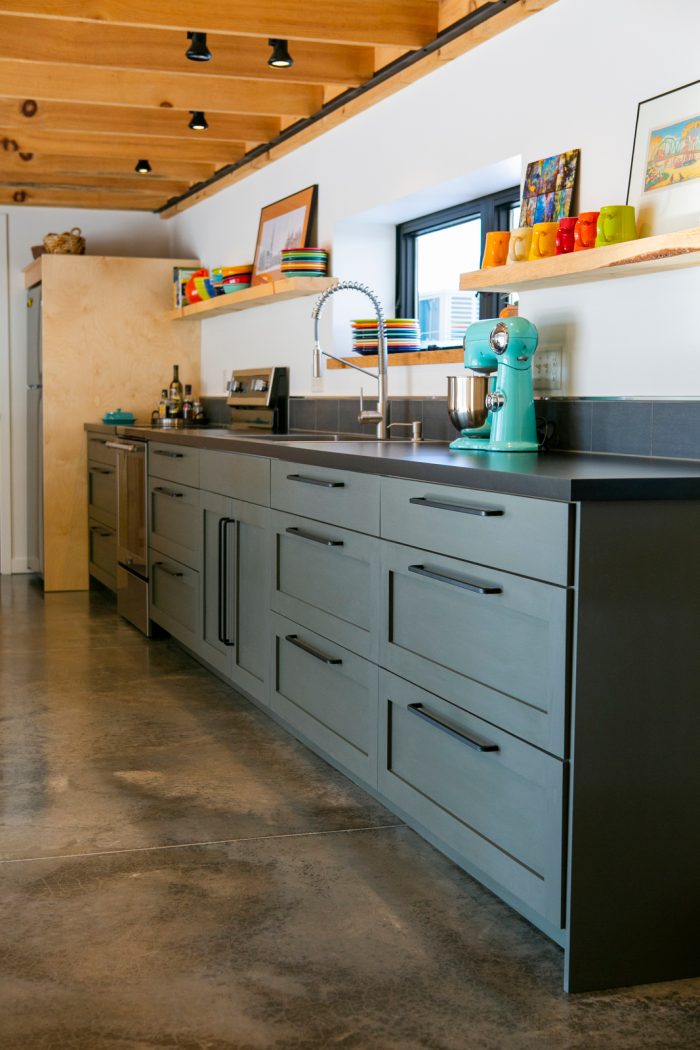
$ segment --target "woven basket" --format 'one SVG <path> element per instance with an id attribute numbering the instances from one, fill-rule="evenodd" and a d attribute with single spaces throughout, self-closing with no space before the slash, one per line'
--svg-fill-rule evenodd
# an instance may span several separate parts
<path id="1" fill-rule="evenodd" d="M 73 254 L 80 255 L 85 253 L 85 238 L 81 236 L 81 229 L 76 227 L 69 232 L 65 232 L 60 234 L 50 233 L 44 236 L 43 243 L 46 252 L 54 254 Z"/>

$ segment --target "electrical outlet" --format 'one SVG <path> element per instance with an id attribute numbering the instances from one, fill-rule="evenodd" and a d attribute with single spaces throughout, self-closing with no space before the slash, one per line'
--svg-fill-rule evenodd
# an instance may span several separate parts
<path id="1" fill-rule="evenodd" d="M 537 350 L 532 360 L 533 372 L 533 390 L 538 391 L 552 391 L 561 389 L 562 379 L 562 347 L 547 347 Z"/>

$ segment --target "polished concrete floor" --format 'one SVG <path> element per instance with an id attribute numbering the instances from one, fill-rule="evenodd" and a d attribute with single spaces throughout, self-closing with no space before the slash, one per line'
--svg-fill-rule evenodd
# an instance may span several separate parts
<path id="1" fill-rule="evenodd" d="M 0 579 L 0 701 L 2 713 L 0 815 L 0 1046 L 4 1050 L 441 1050 L 690 1050 L 700 1047 L 700 982 L 683 982 L 567 997 L 561 990 L 561 951 L 405 827 L 395 817 L 304 748 L 168 641 L 148 642 L 115 614 L 110 598 L 99 593 L 46 595 L 27 576 Z"/>

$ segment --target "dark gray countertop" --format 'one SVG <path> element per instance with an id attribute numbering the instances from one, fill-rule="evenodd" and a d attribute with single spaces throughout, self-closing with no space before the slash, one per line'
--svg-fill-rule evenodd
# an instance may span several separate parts
<path id="1" fill-rule="evenodd" d="M 86 424 L 86 428 L 113 433 L 118 436 L 185 444 L 200 448 L 260 455 L 300 463 L 513 494 L 563 501 L 677 499 L 700 499 L 700 461 L 564 452 L 530 453 L 498 453 L 451 451 L 444 442 L 425 442 L 418 445 L 398 440 L 383 442 L 368 439 L 282 441 L 255 436 L 243 438 L 224 428 L 161 431 L 148 427 L 112 427 L 101 424 Z"/>

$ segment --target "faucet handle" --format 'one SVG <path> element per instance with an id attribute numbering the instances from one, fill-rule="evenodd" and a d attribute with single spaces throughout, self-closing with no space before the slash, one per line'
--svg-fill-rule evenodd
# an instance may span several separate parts
<path id="1" fill-rule="evenodd" d="M 381 422 L 383 418 L 382 414 L 378 409 L 372 410 L 368 410 L 364 409 L 363 392 L 362 386 L 360 389 L 360 411 L 357 418 L 359 423 L 368 424 L 376 424 Z"/>

